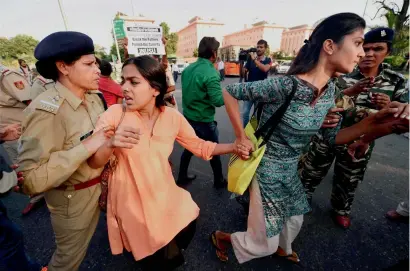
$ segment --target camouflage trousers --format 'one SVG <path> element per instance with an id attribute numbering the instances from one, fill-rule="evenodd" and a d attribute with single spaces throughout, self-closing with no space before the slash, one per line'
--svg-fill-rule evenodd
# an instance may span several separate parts
<path id="1" fill-rule="evenodd" d="M 342 215 L 348 215 L 350 214 L 355 192 L 358 185 L 363 179 L 374 145 L 373 141 L 369 149 L 364 158 L 354 161 L 347 151 L 348 145 L 340 145 L 331 147 L 317 136 L 313 136 L 309 146 L 299 160 L 298 169 L 299 175 L 306 192 L 309 201 L 311 201 L 315 190 L 327 174 L 334 160 L 335 161 L 331 201 L 332 207 L 337 214 Z"/>

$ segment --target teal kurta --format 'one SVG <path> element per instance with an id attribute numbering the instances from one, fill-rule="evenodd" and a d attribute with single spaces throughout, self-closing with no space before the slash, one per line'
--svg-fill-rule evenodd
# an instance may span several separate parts
<path id="1" fill-rule="evenodd" d="M 309 142 L 311 137 L 318 132 L 329 109 L 335 106 L 335 87 L 333 82 L 329 81 L 327 88 L 318 99 L 316 95 L 317 89 L 308 83 L 295 77 L 298 82 L 298 88 L 286 112 L 268 142 L 265 154 L 256 172 L 256 177 L 260 187 L 263 209 L 265 217 L 267 237 L 269 238 L 279 234 L 287 217 L 305 214 L 310 210 L 302 184 L 299 178 L 297 170 L 298 160 L 304 146 Z M 260 121 L 260 125 L 264 124 L 285 101 L 286 97 L 291 93 L 293 84 L 292 79 L 286 76 L 281 77 L 277 76 L 261 81 L 230 85 L 226 88 L 229 93 L 238 100 L 242 100 L 265 103 Z M 338 128 L 326 129 L 326 138 L 333 143 Z"/>

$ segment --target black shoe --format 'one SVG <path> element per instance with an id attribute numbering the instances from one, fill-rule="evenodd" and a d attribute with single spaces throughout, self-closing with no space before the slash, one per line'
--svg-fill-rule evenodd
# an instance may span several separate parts
<path id="1" fill-rule="evenodd" d="M 192 181 L 196 179 L 197 176 L 195 175 L 186 175 L 188 176 L 181 178 L 180 176 L 178 179 L 176 183 L 179 186 L 183 186 L 187 185 L 192 182 Z"/>
<path id="2" fill-rule="evenodd" d="M 227 182 L 225 179 L 221 179 L 217 181 L 215 179 L 214 181 L 214 185 L 213 183 L 214 188 L 218 189 L 222 188 L 226 188 L 228 183 Z"/>

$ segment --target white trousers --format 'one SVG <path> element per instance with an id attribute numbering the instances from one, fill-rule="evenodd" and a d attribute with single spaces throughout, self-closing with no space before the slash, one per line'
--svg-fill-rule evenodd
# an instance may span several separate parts
<path id="1" fill-rule="evenodd" d="M 292 243 L 299 233 L 303 222 L 303 215 L 289 217 L 284 224 L 281 233 L 268 239 L 266 232 L 266 228 L 261 196 L 258 182 L 255 178 L 250 185 L 250 205 L 247 228 L 247 232 L 236 232 L 231 235 L 232 244 L 235 255 L 239 263 L 243 263 L 253 259 L 268 256 L 276 252 L 279 245 L 289 256 L 292 252 Z"/>
<path id="2" fill-rule="evenodd" d="M 399 203 L 398 208 L 397 206 L 396 212 L 401 215 L 404 216 L 408 217 L 409 215 L 409 205 L 407 201 L 402 201 L 404 202 Z"/>

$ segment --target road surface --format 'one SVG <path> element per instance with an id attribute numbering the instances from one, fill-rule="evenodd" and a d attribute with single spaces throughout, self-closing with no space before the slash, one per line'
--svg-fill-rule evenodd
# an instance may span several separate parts
<path id="1" fill-rule="evenodd" d="M 212 172 L 209 163 L 193 158 L 191 162 L 190 172 L 199 176 L 188 188 L 201 210 L 197 226 L 197 231 L 192 243 L 185 253 L 187 263 L 178 270 L 201 271 L 228 270 L 341 270 L 381 270 L 409 256 L 409 226 L 388 221 L 384 216 L 387 211 L 396 207 L 399 202 L 408 198 L 409 162 L 409 150 L 408 139 L 403 136 L 392 135 L 378 140 L 364 181 L 358 188 L 352 212 L 352 227 L 346 231 L 335 226 L 330 217 L 331 171 L 317 191 L 313 201 L 313 214 L 305 216 L 303 227 L 294 244 L 294 249 L 299 253 L 303 266 L 296 266 L 275 257 L 267 257 L 239 265 L 231 250 L 229 263 L 219 262 L 209 241 L 209 234 L 214 230 L 219 229 L 229 232 L 246 230 L 246 219 L 240 207 L 227 191 L 216 190 L 212 188 Z M 23 229 L 28 255 L 42 263 L 47 263 L 55 248 L 52 229 L 47 208 L 43 207 L 25 217 L 19 216 L 28 200 L 24 195 L 13 194 L 2 199 L 8 208 L 11 218 Z M 140 270 L 131 258 L 123 255 L 112 256 L 110 252 L 104 213 L 102 214 L 97 230 L 92 240 L 86 257 L 79 270 L 94 270 L 120 271 Z M 224 108 L 217 109 L 216 119 L 218 123 L 221 142 L 231 142 L 234 138 L 231 126 Z M 174 164 L 174 176 L 176 176 L 182 149 L 177 143 L 171 158 Z M 222 84 L 237 82 L 238 78 L 227 78 Z M 176 95 L 179 105 L 181 105 L 181 91 L 177 90 Z M 222 158 L 225 175 L 228 157 Z M 176 87 L 180 90 L 180 77 Z"/>

